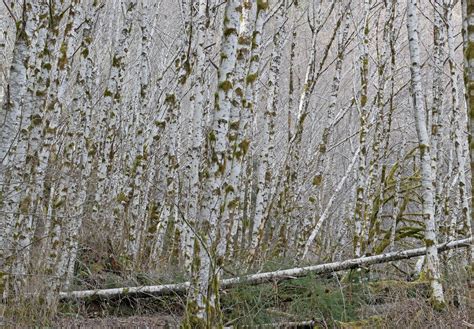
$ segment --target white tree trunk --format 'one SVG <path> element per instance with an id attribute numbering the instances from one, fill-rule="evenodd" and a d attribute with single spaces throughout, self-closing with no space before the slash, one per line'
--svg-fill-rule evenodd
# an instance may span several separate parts
<path id="1" fill-rule="evenodd" d="M 414 110 L 416 129 L 419 142 L 421 161 L 421 172 L 423 207 L 423 216 L 425 224 L 426 264 L 427 277 L 430 281 L 433 299 L 436 304 L 441 305 L 445 304 L 443 289 L 440 280 L 439 260 L 437 247 L 436 222 L 434 217 L 433 190 L 433 178 L 431 170 L 431 158 L 430 141 L 426 125 L 426 118 L 424 104 L 423 88 L 421 83 L 419 37 L 417 12 L 418 0 L 407 0 L 407 24 L 411 65 L 410 68 Z"/>
<path id="2" fill-rule="evenodd" d="M 365 251 L 365 234 L 368 229 L 367 224 L 367 217 L 365 200 L 367 193 L 366 188 L 367 178 L 366 167 L 368 147 L 367 138 L 370 111 L 368 103 L 369 55 L 369 28 L 370 0 L 364 0 L 364 18 L 362 23 L 358 32 L 358 36 L 360 40 L 359 72 L 360 80 L 360 88 L 357 105 L 359 113 L 359 142 L 361 150 L 359 155 L 356 190 L 356 201 L 354 213 L 355 226 L 354 249 L 354 253 L 356 257 L 360 257 Z"/>
<path id="3" fill-rule="evenodd" d="M 203 184 L 203 196 L 202 205 L 199 212 L 200 228 L 200 239 L 195 239 L 194 248 L 193 262 L 200 265 L 193 268 L 193 276 L 196 278 L 191 289 L 191 300 L 187 304 L 194 320 L 202 324 L 213 325 L 221 322 L 219 303 L 219 290 L 220 270 L 215 267 L 216 256 L 221 257 L 225 251 L 216 247 L 226 246 L 218 242 L 226 236 L 226 227 L 220 219 L 222 214 L 221 207 L 224 200 L 223 188 L 224 174 L 226 170 L 227 138 L 229 117 L 232 105 L 233 93 L 233 79 L 235 66 L 240 12 L 240 0 L 228 0 L 225 7 L 223 33 L 221 40 L 221 58 L 218 70 L 218 89 L 212 114 L 212 122 L 207 138 L 207 143 L 209 158 L 209 163 L 206 169 L 206 178 Z"/>
<path id="4" fill-rule="evenodd" d="M 223 215 L 223 219 L 227 232 L 226 237 L 220 242 L 226 244 L 226 255 L 230 257 L 233 253 L 234 243 L 239 225 L 242 219 L 239 217 L 241 204 L 241 189 L 242 167 L 250 142 L 248 135 L 249 124 L 252 114 L 246 106 L 246 99 L 245 99 L 247 74 L 251 63 L 253 27 L 251 24 L 251 18 L 256 17 L 257 5 L 248 0 L 244 0 L 242 4 L 235 73 L 233 84 L 234 94 L 234 103 L 231 110 L 229 123 L 228 144 L 229 142 L 228 159 L 229 165 L 226 169 L 226 185 L 225 202 Z"/>
<path id="5" fill-rule="evenodd" d="M 275 271 L 276 272 L 267 272 L 232 278 L 222 280 L 220 287 L 222 289 L 228 289 L 242 284 L 253 285 L 267 283 L 277 281 L 289 280 L 307 276 L 311 274 L 319 274 L 332 273 L 367 266 L 417 257 L 426 253 L 425 247 L 401 251 L 391 252 L 379 255 L 364 257 L 337 262 Z M 163 295 L 181 293 L 185 292 L 190 286 L 190 282 L 183 282 L 183 283 L 153 286 L 145 286 L 107 289 L 64 292 L 60 292 L 60 297 L 65 300 L 84 299 L 95 297 L 109 298 L 119 296 L 125 296 L 139 294 L 144 294 Z M 472 243 L 472 238 L 468 238 L 436 246 L 439 252 L 459 248 L 465 248 Z"/>
<path id="6" fill-rule="evenodd" d="M 271 196 L 272 180 L 273 173 L 271 167 L 275 161 L 274 151 L 275 147 L 275 118 L 277 114 L 278 102 L 278 98 L 280 90 L 279 77 L 280 73 L 283 42 L 286 35 L 284 26 L 286 15 L 286 2 L 282 1 L 279 5 L 280 6 L 276 12 L 276 23 L 278 27 L 278 31 L 273 37 L 273 49 L 270 64 L 270 71 L 267 84 L 268 88 L 267 102 L 264 115 L 265 119 L 265 125 L 263 131 L 264 147 L 259 157 L 259 162 L 257 176 L 257 189 L 255 213 L 253 219 L 253 223 L 250 253 L 251 261 L 254 258 L 264 234 L 265 219 L 267 215 L 268 204 Z"/>
<path id="7" fill-rule="evenodd" d="M 185 267 L 190 272 L 193 253 L 194 233 L 192 229 L 196 227 L 198 211 L 200 184 L 199 173 L 201 160 L 203 141 L 203 125 L 205 102 L 205 86 L 206 78 L 205 71 L 206 59 L 205 46 L 207 29 L 206 24 L 209 19 L 206 14 L 207 8 L 207 0 L 200 0 L 198 9 L 197 26 L 196 65 L 197 76 L 191 99 L 192 118 L 191 127 L 189 134 L 191 144 L 187 161 L 188 165 L 186 174 L 189 193 L 186 195 L 188 208 L 187 213 L 188 224 L 185 231 Z"/>

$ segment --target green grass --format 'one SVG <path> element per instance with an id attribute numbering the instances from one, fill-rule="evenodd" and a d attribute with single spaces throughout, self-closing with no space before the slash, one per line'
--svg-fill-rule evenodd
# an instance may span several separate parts
<path id="1" fill-rule="evenodd" d="M 351 288 L 351 296 L 346 295 L 348 289 L 341 290 L 336 279 L 324 279 L 310 276 L 303 278 L 286 281 L 276 284 L 266 284 L 255 286 L 244 286 L 233 289 L 223 294 L 222 303 L 226 322 L 236 325 L 249 325 L 253 326 L 261 324 L 289 321 L 304 321 L 313 319 L 333 326 L 337 321 L 351 321 L 357 318 L 356 309 L 359 287 Z"/>

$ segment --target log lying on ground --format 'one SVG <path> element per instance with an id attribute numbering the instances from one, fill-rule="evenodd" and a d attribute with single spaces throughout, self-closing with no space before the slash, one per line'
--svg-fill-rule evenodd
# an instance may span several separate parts
<path id="1" fill-rule="evenodd" d="M 306 276 L 310 274 L 324 274 L 366 266 L 411 258 L 426 254 L 426 248 L 419 248 L 402 251 L 391 252 L 379 255 L 364 257 L 337 262 L 323 264 L 282 270 L 271 272 L 261 273 L 226 279 L 222 280 L 221 285 L 222 289 L 230 288 L 240 284 L 254 285 L 269 282 L 293 279 Z M 65 292 L 60 292 L 60 297 L 62 300 L 83 299 L 94 297 L 110 298 L 115 297 L 147 294 L 157 296 L 162 295 L 177 294 L 186 292 L 190 285 L 189 281 L 184 283 L 149 286 L 129 287 L 121 288 L 88 290 Z M 472 237 L 438 245 L 438 251 L 443 252 L 450 249 L 463 248 L 470 246 L 473 241 Z"/>

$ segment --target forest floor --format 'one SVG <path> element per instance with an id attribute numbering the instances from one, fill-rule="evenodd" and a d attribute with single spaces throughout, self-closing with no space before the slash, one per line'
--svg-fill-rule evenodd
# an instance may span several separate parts
<path id="1" fill-rule="evenodd" d="M 180 318 L 167 314 L 154 314 L 156 315 L 120 317 L 109 317 L 88 318 L 80 317 L 62 317 L 55 321 L 52 327 L 77 329 L 82 328 L 138 328 L 142 329 L 149 328 L 175 328 L 179 326 Z"/>
<path id="2" fill-rule="evenodd" d="M 224 320 L 229 328 L 354 328 L 474 328 L 474 286 L 469 291 L 447 291 L 448 305 L 444 311 L 432 310 L 427 298 L 427 286 L 425 282 L 406 282 L 391 280 L 372 282 L 364 287 L 344 284 L 340 291 L 330 280 L 317 280 L 313 277 L 283 282 L 277 285 L 267 284 L 256 286 L 242 287 L 223 292 L 222 301 Z M 83 304 L 77 309 L 64 309 L 61 315 L 51 325 L 55 328 L 178 328 L 182 317 L 183 298 L 176 296 L 173 298 L 159 299 L 155 297 L 132 299 L 125 298 L 120 301 L 97 300 L 90 303 Z M 309 320 L 314 320 L 314 325 L 295 325 L 295 323 L 305 323 Z"/>
<path id="3" fill-rule="evenodd" d="M 386 267 L 374 266 L 370 273 L 350 271 L 338 275 L 324 276 L 311 275 L 295 279 L 255 285 L 241 285 L 221 291 L 221 307 L 225 325 L 229 328 L 313 328 L 314 326 L 283 325 L 314 321 L 316 328 L 474 328 L 474 281 L 467 290 L 467 277 L 465 271 L 460 268 L 445 274 L 444 282 L 447 304 L 445 309 L 441 311 L 434 310 L 430 303 L 429 294 L 429 286 L 424 279 L 414 280 L 388 272 Z M 59 304 L 58 312 L 53 319 L 39 315 L 43 310 L 40 305 L 26 303 L 19 310 L 5 309 L 3 323 L 0 315 L 0 328 L 24 328 L 29 327 L 44 328 L 178 328 L 183 317 L 186 301 L 185 295 L 180 293 L 165 295 L 156 295 L 144 294 L 132 296 L 126 294 L 112 298 L 103 298 L 93 297 L 81 300 L 64 301 Z M 171 281 L 169 277 L 154 280 L 150 282 L 127 281 L 109 273 L 102 273 L 101 277 L 96 275 L 81 286 L 74 287 L 78 290 L 94 287 L 103 287 L 112 288 L 154 284 Z M 182 281 L 177 274 L 175 280 Z"/>

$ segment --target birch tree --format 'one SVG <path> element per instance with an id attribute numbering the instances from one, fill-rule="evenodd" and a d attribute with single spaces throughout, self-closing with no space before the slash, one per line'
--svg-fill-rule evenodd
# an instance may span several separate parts
<path id="1" fill-rule="evenodd" d="M 419 38 L 417 11 L 418 1 L 414 0 L 407 0 L 407 25 L 411 66 L 410 65 L 412 92 L 412 100 L 420 151 L 421 171 L 422 178 L 423 218 L 425 222 L 425 244 L 427 249 L 426 264 L 426 273 L 431 285 L 431 292 L 434 303 L 441 307 L 445 304 L 443 289 L 440 280 L 439 260 L 437 248 L 436 219 L 434 218 L 433 179 L 431 168 L 431 156 L 430 141 L 427 130 L 423 94 L 423 88 L 421 80 Z"/>
<path id="2" fill-rule="evenodd" d="M 219 284 L 221 271 L 218 267 L 222 261 L 225 250 L 220 242 L 226 235 L 226 225 L 220 220 L 221 212 L 221 205 L 223 201 L 223 184 L 226 167 L 227 137 L 230 113 L 232 107 L 233 87 L 232 83 L 235 69 L 240 10 L 240 1 L 234 0 L 228 0 L 225 7 L 223 30 L 221 41 L 221 50 L 217 89 L 210 131 L 206 137 L 207 151 L 209 156 L 203 186 L 204 196 L 199 214 L 200 220 L 200 239 L 195 239 L 194 246 L 193 274 L 197 276 L 191 288 L 192 299 L 188 302 L 187 311 L 190 315 L 189 325 L 202 325 L 211 326 L 221 323 L 219 300 Z"/>
<path id="3" fill-rule="evenodd" d="M 365 186 L 367 178 L 366 169 L 367 154 L 368 150 L 367 145 L 368 122 L 370 113 L 370 105 L 368 104 L 369 64 L 369 36 L 370 30 L 369 26 L 370 4 L 370 0 L 364 0 L 363 18 L 364 17 L 359 29 L 360 47 L 359 68 L 360 84 L 360 88 L 357 105 L 360 119 L 359 141 L 361 149 L 359 156 L 356 192 L 356 201 L 354 213 L 355 225 L 355 235 L 354 253 L 356 257 L 361 257 L 363 253 L 364 238 L 367 227 L 367 220 L 366 205 L 364 201 L 366 195 Z"/>
<path id="4" fill-rule="evenodd" d="M 227 172 L 226 173 L 227 181 L 226 185 L 225 206 L 223 217 L 226 227 L 227 233 L 225 239 L 227 255 L 232 255 L 234 246 L 233 242 L 242 218 L 240 218 L 241 196 L 239 192 L 241 188 L 240 182 L 242 174 L 242 166 L 248 150 L 250 142 L 248 138 L 249 123 L 252 117 L 251 111 L 246 108 L 247 104 L 245 99 L 247 74 L 251 64 L 252 46 L 255 24 L 253 24 L 259 7 L 261 12 L 261 5 L 255 5 L 250 1 L 243 1 L 242 5 L 239 32 L 236 63 L 235 74 L 233 83 L 234 95 L 234 103 L 230 115 L 228 139 L 229 149 Z"/>
<path id="5" fill-rule="evenodd" d="M 281 56 L 283 43 L 285 36 L 285 29 L 284 27 L 286 7 L 286 0 L 277 4 L 279 6 L 276 12 L 276 22 L 278 29 L 277 33 L 273 37 L 273 50 L 271 56 L 270 67 L 270 71 L 267 84 L 269 91 L 264 115 L 265 119 L 264 138 L 264 148 L 259 158 L 259 165 L 257 175 L 258 182 L 256 200 L 256 205 L 252 233 L 250 257 L 254 257 L 258 247 L 263 238 L 265 219 L 267 215 L 268 206 L 272 187 L 272 171 L 271 166 L 275 160 L 274 156 L 275 142 L 275 119 L 278 106 L 279 82 L 278 83 L 281 66 Z"/>
<path id="6" fill-rule="evenodd" d="M 431 284 L 434 307 L 445 304 L 440 275 L 458 264 L 472 263 L 470 187 L 466 161 L 469 149 L 465 129 L 472 106 L 474 60 L 471 56 L 473 3 L 462 0 L 464 24 L 464 59 L 466 103 L 461 100 L 457 0 L 388 1 L 190 0 L 171 1 L 131 0 L 74 0 L 26 1 L 0 0 L 0 263 L 0 290 L 8 312 L 26 301 L 46 304 L 48 313 L 54 313 L 59 297 L 67 296 L 67 289 L 95 282 L 100 296 L 128 295 L 126 288 L 100 289 L 110 279 L 141 283 L 145 273 L 152 278 L 184 277 L 183 283 L 129 289 L 132 294 L 187 292 L 183 327 L 220 327 L 228 313 L 221 305 L 220 290 L 240 282 L 261 283 L 269 278 L 286 279 L 285 275 L 354 268 L 364 265 L 421 256 L 416 265 L 408 261 L 400 269 L 407 273 L 424 269 Z M 448 241 L 439 248 L 467 247 L 466 258 L 451 252 L 439 262 L 436 241 Z M 291 270 L 252 274 L 277 261 L 295 267 Z M 333 263 L 301 268 L 301 262 L 327 263 L 330 259 Z M 389 265 L 377 273 L 398 276 Z M 89 289 L 69 296 L 93 296 Z"/>
<path id="7" fill-rule="evenodd" d="M 7 243 L 4 250 L 11 250 L 10 259 L 7 266 L 11 269 L 15 282 L 17 296 L 19 295 L 25 282 L 27 267 L 30 259 L 31 243 L 34 232 L 33 220 L 35 216 L 37 201 L 38 203 L 40 196 L 36 193 L 43 192 L 36 189 L 41 183 L 36 181 L 36 167 L 44 168 L 45 164 L 41 164 L 39 150 L 42 135 L 43 113 L 42 101 L 45 94 L 45 85 L 51 63 L 47 61 L 48 57 L 43 62 L 44 49 L 52 45 L 45 46 L 48 30 L 48 23 L 45 18 L 49 12 L 46 4 L 24 3 L 23 12 L 23 18 L 20 29 L 17 33 L 18 60 L 23 60 L 19 64 L 14 59 L 10 75 L 10 88 L 12 95 L 19 93 L 20 98 L 15 100 L 13 95 L 12 113 L 6 108 L 7 115 L 13 114 L 11 124 L 20 131 L 15 133 L 6 126 L 7 139 L 9 143 L 13 142 L 12 136 L 19 135 L 9 159 L 11 166 L 10 176 L 11 182 L 5 192 L 6 196 L 3 201 L 6 214 L 5 218 L 6 228 L 5 232 Z M 34 74 L 40 71 L 44 76 Z M 39 171 L 38 175 L 42 177 L 44 173 Z M 33 172 L 32 177 L 27 172 Z M 31 47 L 27 48 L 28 43 Z"/>
<path id="8" fill-rule="evenodd" d="M 206 76 L 204 72 L 206 63 L 206 55 L 205 48 L 207 39 L 206 37 L 207 25 L 210 19 L 207 15 L 208 6 L 206 1 L 203 0 L 199 2 L 197 16 L 197 42 L 195 52 L 195 63 L 197 75 L 195 85 L 191 99 L 192 117 L 191 128 L 189 132 L 191 143 L 190 149 L 188 153 L 188 170 L 187 174 L 189 187 L 187 216 L 189 222 L 185 232 L 185 266 L 191 271 L 191 263 L 193 255 L 193 243 L 195 238 L 192 228 L 196 227 L 197 221 L 199 199 L 200 181 L 199 176 L 202 159 L 204 112 L 205 108 L 205 90 Z"/>

